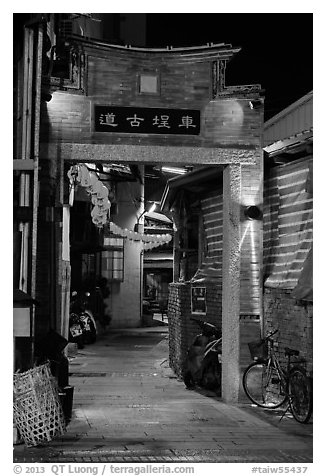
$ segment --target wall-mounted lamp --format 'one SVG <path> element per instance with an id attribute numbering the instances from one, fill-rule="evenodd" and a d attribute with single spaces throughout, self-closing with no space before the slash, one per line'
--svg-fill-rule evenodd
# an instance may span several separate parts
<path id="1" fill-rule="evenodd" d="M 257 99 L 249 101 L 249 105 L 250 109 L 256 109 L 261 106 L 262 103 L 261 99 Z"/>
<path id="2" fill-rule="evenodd" d="M 136 232 L 143 233 L 144 231 L 144 225 L 139 223 L 140 220 L 145 213 L 152 213 L 156 208 L 156 203 L 154 202 L 149 202 L 145 208 L 144 209 L 144 210 L 137 219 L 137 221 L 134 227 L 134 231 Z"/>
<path id="3" fill-rule="evenodd" d="M 41 94 L 41 100 L 46 102 L 50 102 L 52 99 L 52 95 L 48 92 L 46 92 L 42 91 Z"/>
<path id="4" fill-rule="evenodd" d="M 261 220 L 263 215 L 261 210 L 259 207 L 255 206 L 249 206 L 244 210 L 244 214 L 247 219 L 252 220 Z"/>

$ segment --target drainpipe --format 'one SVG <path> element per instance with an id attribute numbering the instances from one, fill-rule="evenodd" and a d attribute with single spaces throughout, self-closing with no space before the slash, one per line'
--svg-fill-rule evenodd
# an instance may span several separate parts
<path id="1" fill-rule="evenodd" d="M 142 249 L 140 252 L 140 322 L 142 326 L 143 318 L 143 260 L 144 252 Z"/>
<path id="2" fill-rule="evenodd" d="M 34 161 L 33 182 L 33 211 L 31 255 L 31 294 L 32 298 L 36 299 L 36 275 L 37 253 L 37 238 L 38 216 L 39 190 L 39 180 L 38 176 L 39 166 L 39 147 L 40 125 L 41 92 L 42 70 L 43 36 L 43 31 L 44 27 L 43 23 L 39 23 L 35 34 L 35 38 L 37 42 L 37 47 L 35 61 L 35 84 L 34 89 L 35 93 L 34 98 L 34 122 L 33 126 L 34 130 L 33 145 L 33 157 Z M 32 336 L 35 336 L 35 306 L 32 307 Z M 34 359 L 34 343 L 33 345 L 33 361 Z"/>
<path id="3" fill-rule="evenodd" d="M 34 300 L 36 296 L 36 267 L 37 245 L 37 220 L 39 188 L 38 183 L 39 151 L 40 100 L 41 94 L 42 56 L 43 30 L 43 25 L 40 23 L 31 27 L 25 26 L 24 37 L 24 65 L 23 96 L 22 141 L 22 160 L 32 159 L 34 161 L 33 166 L 33 177 L 31 178 L 29 174 L 22 172 L 20 179 L 20 195 L 19 202 L 20 206 L 32 206 L 32 224 L 24 222 L 19 223 L 19 229 L 22 234 L 21 259 L 20 279 L 19 288 L 24 291 L 30 293 Z M 35 306 L 33 306 L 31 312 L 31 333 L 32 339 L 31 358 L 33 363 L 34 358 L 35 316 Z M 31 201 L 31 186 L 33 186 L 33 197 Z M 30 281 L 27 279 L 30 271 Z M 31 238 L 31 249 L 29 246 Z"/>
<path id="4" fill-rule="evenodd" d="M 139 262 L 140 270 L 140 287 L 139 291 L 140 297 L 140 325 L 142 325 L 142 321 L 143 297 L 143 262 L 144 252 L 142 248 L 142 244 L 141 241 L 139 245 L 140 247 L 140 264 Z M 145 198 L 144 194 L 145 188 L 144 182 L 145 184 L 145 167 L 142 165 L 139 166 L 139 171 L 141 175 L 142 179 L 142 184 L 140 184 L 140 195 L 142 199 L 141 204 L 142 209 L 141 207 L 140 213 L 143 213 L 145 210 Z M 144 216 L 143 214 L 142 220 L 144 220 Z"/>
<path id="5" fill-rule="evenodd" d="M 32 103 L 33 64 L 33 31 L 26 28 L 24 34 L 24 60 L 23 101 L 22 136 L 22 159 L 29 159 L 31 154 L 31 125 Z M 18 225 L 22 235 L 21 250 L 21 263 L 19 288 L 28 293 L 28 247 L 30 232 L 30 223 L 22 222 Z M 20 189 L 19 206 L 30 206 L 30 176 L 26 173 L 21 173 L 20 180 Z"/>

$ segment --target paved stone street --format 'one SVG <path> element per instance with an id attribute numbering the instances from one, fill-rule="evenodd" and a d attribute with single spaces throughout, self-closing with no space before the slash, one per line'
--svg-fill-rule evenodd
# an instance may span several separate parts
<path id="1" fill-rule="evenodd" d="M 70 359 L 70 384 L 75 387 L 74 395 L 73 416 L 64 436 L 41 447 L 28 448 L 23 444 L 14 446 L 14 461 L 21 462 L 171 462 L 198 462 L 303 463 L 312 462 L 312 442 L 313 424 L 302 425 L 293 420 L 288 412 L 280 422 L 282 413 L 254 408 L 243 397 L 239 405 L 227 405 L 210 392 L 187 390 L 182 382 L 178 380 L 168 365 L 168 342 L 167 327 L 163 327 L 128 330 L 109 330 L 106 336 L 101 336 L 95 344 L 87 346 Z"/>

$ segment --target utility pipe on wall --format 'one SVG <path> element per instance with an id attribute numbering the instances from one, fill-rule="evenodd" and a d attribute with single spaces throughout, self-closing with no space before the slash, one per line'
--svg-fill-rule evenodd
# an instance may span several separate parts
<path id="1" fill-rule="evenodd" d="M 43 38 L 43 30 L 44 26 L 41 22 L 34 33 L 34 37 L 37 41 L 36 45 L 37 49 L 35 59 L 34 97 L 33 124 L 33 158 L 34 162 L 33 177 L 33 210 L 31 256 L 31 294 L 32 298 L 36 299 L 36 275 L 37 253 L 37 236 L 39 192 L 38 169 L 39 171 L 39 146 L 40 124 L 41 91 L 42 71 Z M 33 306 L 31 324 L 32 322 L 32 336 L 35 336 L 35 306 Z M 32 357 L 34 361 L 34 344 L 32 350 Z"/>
<path id="2" fill-rule="evenodd" d="M 139 313 L 140 319 L 140 323 L 142 323 L 143 305 L 143 296 L 144 298 L 143 288 L 144 284 L 143 283 L 143 265 L 144 253 L 142 249 L 140 251 L 140 260 L 139 265 L 140 281 L 139 285 L 140 303 L 140 308 Z M 143 207 L 140 211 L 142 215 L 142 220 L 144 220 L 145 204 L 145 195 L 144 197 L 145 188 L 144 184 L 145 178 L 145 172 L 144 174 L 145 169 L 143 165 L 139 165 L 139 171 L 141 175 L 142 180 L 142 184 L 140 186 L 140 191 L 142 200 L 141 201 L 141 206 L 144 206 Z"/>
<path id="3" fill-rule="evenodd" d="M 28 173 L 22 171 L 20 178 L 19 205 L 23 207 L 32 207 L 32 222 L 19 222 L 19 229 L 22 234 L 19 289 L 29 293 L 34 300 L 36 296 L 36 266 L 37 244 L 37 222 L 39 189 L 38 182 L 40 109 L 41 93 L 42 63 L 43 24 L 38 22 L 31 26 L 25 25 L 24 30 L 23 82 L 23 102 L 21 152 L 21 161 L 33 161 L 33 177 Z M 34 344 L 33 339 L 35 335 L 35 305 L 31 310 L 30 333 L 32 338 L 31 345 L 31 362 L 34 362 Z M 30 170 L 29 166 L 24 170 Z"/>
<path id="4" fill-rule="evenodd" d="M 32 98 L 33 74 L 33 30 L 26 28 L 24 34 L 24 68 L 23 91 L 23 107 L 22 130 L 22 160 L 30 159 L 31 151 L 31 130 Z M 30 228 L 30 224 L 22 221 L 19 225 L 19 230 L 22 234 L 21 258 L 20 281 L 19 288 L 28 293 L 28 267 L 29 263 L 28 260 Z M 20 185 L 19 206 L 30 206 L 30 176 L 26 173 L 22 173 L 20 179 Z"/>

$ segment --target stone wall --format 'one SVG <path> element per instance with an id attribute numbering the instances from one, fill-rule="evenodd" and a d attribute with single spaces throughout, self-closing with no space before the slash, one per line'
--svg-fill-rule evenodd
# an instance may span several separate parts
<path id="1" fill-rule="evenodd" d="M 313 348 L 313 304 L 300 302 L 293 299 L 291 295 L 292 291 L 279 289 L 265 288 L 264 293 L 265 329 L 265 334 L 279 328 L 279 333 L 275 336 L 275 348 L 282 364 L 286 364 L 286 359 L 284 355 L 284 347 L 288 347 L 296 349 L 300 351 L 300 358 L 304 359 L 308 373 L 312 376 Z"/>

